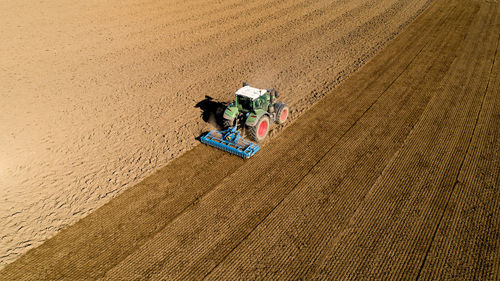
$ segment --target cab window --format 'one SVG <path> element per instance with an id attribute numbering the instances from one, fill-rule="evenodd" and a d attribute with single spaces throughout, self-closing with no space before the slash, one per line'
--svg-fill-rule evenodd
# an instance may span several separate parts
<path id="1" fill-rule="evenodd" d="M 243 107 L 241 108 L 247 109 L 251 109 L 252 107 L 252 100 L 246 97 L 238 96 L 237 97 L 238 103 Z"/>

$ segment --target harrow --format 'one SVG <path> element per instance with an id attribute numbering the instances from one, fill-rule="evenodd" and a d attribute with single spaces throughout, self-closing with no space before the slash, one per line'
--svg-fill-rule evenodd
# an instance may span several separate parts
<path id="1" fill-rule="evenodd" d="M 238 131 L 236 125 L 225 130 L 219 131 L 213 130 L 200 138 L 201 142 L 206 144 L 217 148 L 244 158 L 248 158 L 254 155 L 260 149 L 259 145 L 245 140 L 243 139 Z"/>

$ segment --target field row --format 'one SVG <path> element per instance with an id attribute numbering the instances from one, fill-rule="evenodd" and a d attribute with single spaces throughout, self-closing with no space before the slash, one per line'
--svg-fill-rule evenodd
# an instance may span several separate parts
<path id="1" fill-rule="evenodd" d="M 499 222 L 498 218 L 500 150 L 499 139 L 499 66 L 500 14 L 498 4 L 484 2 L 436 1 L 409 27 L 368 63 L 264 146 L 263 150 L 249 160 L 244 161 L 206 146 L 197 146 L 153 175 L 5 268 L 0 275 L 12 279 L 130 279 L 139 278 L 179 280 L 208 279 L 217 280 L 250 279 L 366 279 L 498 279 Z"/>

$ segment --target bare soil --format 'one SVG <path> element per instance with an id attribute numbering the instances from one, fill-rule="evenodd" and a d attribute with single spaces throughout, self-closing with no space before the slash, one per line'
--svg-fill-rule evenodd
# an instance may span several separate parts
<path id="1" fill-rule="evenodd" d="M 36 279 L 184 280 L 323 279 L 422 279 L 499 280 L 500 250 L 500 137 L 500 51 L 500 6 L 492 1 L 451 1 L 437 0 L 407 28 L 358 71 L 333 90 L 325 92 L 326 96 L 268 142 L 258 154 L 246 161 L 204 145 L 197 146 L 89 215 L 29 252 L 0 271 L 0 277 L 7 280 Z"/>
<path id="2" fill-rule="evenodd" d="M 198 144 L 196 137 L 217 125 L 214 114 L 223 103 L 231 100 L 233 92 L 245 81 L 259 87 L 273 87 L 280 90 L 282 99 L 293 109 L 291 120 L 295 119 L 363 64 L 429 5 L 430 0 L 312 0 L 304 1 L 282 0 L 276 1 L 254 0 L 202 0 L 50 1 L 34 1 L 23 0 L 0 2 L 0 110 L 0 268 L 57 233 L 60 229 L 72 224 Z M 201 168 L 204 155 L 193 159 Z M 172 177 L 182 172 L 174 169 Z"/>

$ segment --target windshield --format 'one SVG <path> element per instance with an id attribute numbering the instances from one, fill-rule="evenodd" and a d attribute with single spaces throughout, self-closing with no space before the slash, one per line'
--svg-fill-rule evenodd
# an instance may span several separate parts
<path id="1" fill-rule="evenodd" d="M 243 109 L 250 110 L 253 108 L 252 104 L 252 100 L 250 98 L 241 96 L 237 96 L 238 105 L 239 103 Z"/>

